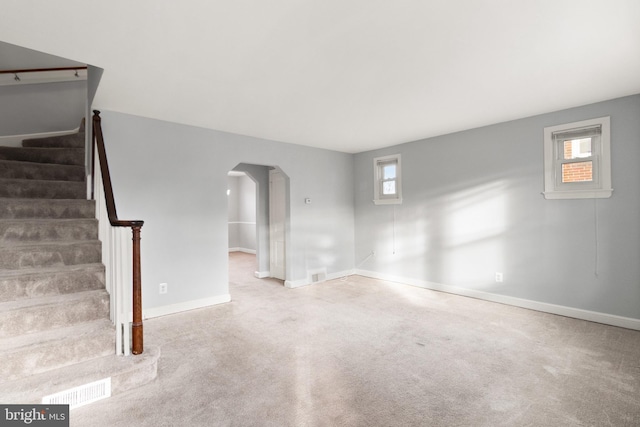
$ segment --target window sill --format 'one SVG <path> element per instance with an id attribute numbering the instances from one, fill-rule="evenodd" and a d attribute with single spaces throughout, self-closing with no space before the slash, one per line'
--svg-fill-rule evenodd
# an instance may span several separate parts
<path id="1" fill-rule="evenodd" d="M 398 204 L 402 204 L 402 200 L 401 198 L 399 199 L 374 199 L 373 202 L 376 205 L 383 205 Z"/>
<path id="2" fill-rule="evenodd" d="M 595 190 L 572 190 L 545 192 L 542 193 L 546 199 L 576 199 L 599 198 L 608 198 L 612 196 L 613 189 L 605 189 Z"/>

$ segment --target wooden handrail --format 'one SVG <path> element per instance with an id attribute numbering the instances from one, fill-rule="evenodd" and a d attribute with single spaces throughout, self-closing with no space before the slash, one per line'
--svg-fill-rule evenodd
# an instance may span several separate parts
<path id="1" fill-rule="evenodd" d="M 97 149 L 105 195 L 105 199 L 108 217 L 110 224 L 115 227 L 131 227 L 132 231 L 133 251 L 133 312 L 132 335 L 132 353 L 136 355 L 143 353 L 143 333 L 142 312 L 141 289 L 140 241 L 140 231 L 145 221 L 139 220 L 119 220 L 117 215 L 110 176 L 101 124 L 100 111 L 94 109 L 93 124 L 93 146 Z M 92 169 L 92 176 L 96 173 Z"/>
<path id="2" fill-rule="evenodd" d="M 19 73 L 40 72 L 60 71 L 73 70 L 87 70 L 88 66 L 80 66 L 76 67 L 60 67 L 48 68 L 26 69 L 2 70 L 0 70 L 0 74 L 15 74 Z"/>

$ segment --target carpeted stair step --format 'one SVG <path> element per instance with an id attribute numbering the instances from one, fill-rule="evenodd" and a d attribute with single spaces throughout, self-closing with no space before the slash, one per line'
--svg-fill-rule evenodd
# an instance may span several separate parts
<path id="1" fill-rule="evenodd" d="M 86 186 L 85 182 L 65 181 L 33 180 L 29 179 L 0 179 L 0 197 L 7 198 L 31 198 L 54 199 L 81 199 L 86 198 Z"/>
<path id="2" fill-rule="evenodd" d="M 23 140 L 22 145 L 24 147 L 45 147 L 68 148 L 85 148 L 85 132 L 79 132 L 79 133 L 64 135 L 27 139 Z"/>
<path id="3" fill-rule="evenodd" d="M 34 298 L 47 296 L 60 295 L 93 290 L 105 289 L 105 266 L 101 263 L 81 265 L 63 266 L 52 268 L 40 268 L 20 270 L 0 270 L 0 302 L 10 301 L 28 298 Z"/>
<path id="4" fill-rule="evenodd" d="M 45 372 L 17 380 L 0 383 L 0 401 L 5 404 L 12 404 L 41 403 L 43 397 L 106 378 L 111 378 L 111 394 L 116 395 L 143 385 L 153 381 L 157 375 L 157 363 L 160 356 L 160 348 L 153 346 L 146 346 L 143 354 L 133 357 L 125 357 L 113 355 L 94 359 L 62 368 Z"/>
<path id="5" fill-rule="evenodd" d="M 5 219 L 51 218 L 95 218 L 95 201 L 80 199 L 48 199 L 50 200 L 11 198 L 0 198 L 0 218 Z"/>
<path id="6" fill-rule="evenodd" d="M 101 242 L 97 240 L 98 226 L 95 217 L 95 202 L 86 200 L 85 165 L 85 135 L 81 124 L 81 133 L 25 140 L 21 147 L 0 147 L 0 403 L 40 403 L 44 396 L 108 377 L 112 378 L 112 392 L 117 393 L 146 383 L 156 378 L 159 349 L 148 346 L 142 356 L 126 358 L 115 355 L 115 329 L 109 319 L 109 296 L 105 289 L 105 269 L 101 262 Z"/>
<path id="7" fill-rule="evenodd" d="M 4 244 L 9 245 L 15 242 L 38 242 L 68 240 L 94 240 L 98 239 L 98 221 L 95 219 L 22 219 L 14 220 L 0 220 L 0 244 Z"/>
<path id="8" fill-rule="evenodd" d="M 101 357 L 113 355 L 115 346 L 115 328 L 109 319 L 101 319 L 69 327 L 16 337 L 0 339 L 0 383 L 17 379 Z"/>
<path id="9" fill-rule="evenodd" d="M 84 148 L 56 148 L 34 147 L 8 147 L 0 146 L 0 159 L 5 160 L 10 160 L 53 164 L 74 165 L 83 166 L 85 162 Z"/>
<path id="10" fill-rule="evenodd" d="M 101 262 L 101 241 L 79 241 L 50 243 L 28 244 L 17 244 L 10 246 L 4 246 L 0 247 L 0 270 L 11 270 L 28 269 L 40 267 L 54 267 L 96 263 Z"/>
<path id="11" fill-rule="evenodd" d="M 109 314 L 109 294 L 104 290 L 96 290 L 69 294 L 27 299 L 0 303 L 0 338 L 15 337 L 20 335 L 46 331 L 71 326 L 79 323 L 108 318 Z"/>
<path id="12" fill-rule="evenodd" d="M 51 164 L 45 163 L 39 163 L 10 160 L 0 160 L 0 178 L 19 179 L 53 180 L 64 181 L 85 181 L 85 166 Z"/>

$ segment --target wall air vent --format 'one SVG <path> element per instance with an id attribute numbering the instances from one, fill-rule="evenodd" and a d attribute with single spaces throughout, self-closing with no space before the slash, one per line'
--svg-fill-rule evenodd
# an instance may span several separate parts
<path id="1" fill-rule="evenodd" d="M 321 269 L 308 270 L 307 273 L 307 282 L 310 284 L 316 283 L 323 282 L 327 280 L 327 277 L 326 268 L 319 268 Z"/>

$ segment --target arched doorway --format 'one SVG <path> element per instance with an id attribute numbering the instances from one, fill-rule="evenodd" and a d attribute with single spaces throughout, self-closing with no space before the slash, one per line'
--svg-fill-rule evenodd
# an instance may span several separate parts
<path id="1" fill-rule="evenodd" d="M 255 254 L 255 260 L 250 265 L 244 261 L 244 269 L 252 269 L 251 274 L 258 278 L 276 278 L 284 282 L 287 278 L 287 247 L 289 223 L 289 178 L 279 167 L 275 166 L 240 163 L 229 172 L 228 200 L 229 214 L 229 246 L 230 254 L 236 253 Z M 230 269 L 234 268 L 230 257 Z M 244 260 L 250 259 L 245 255 Z"/>

